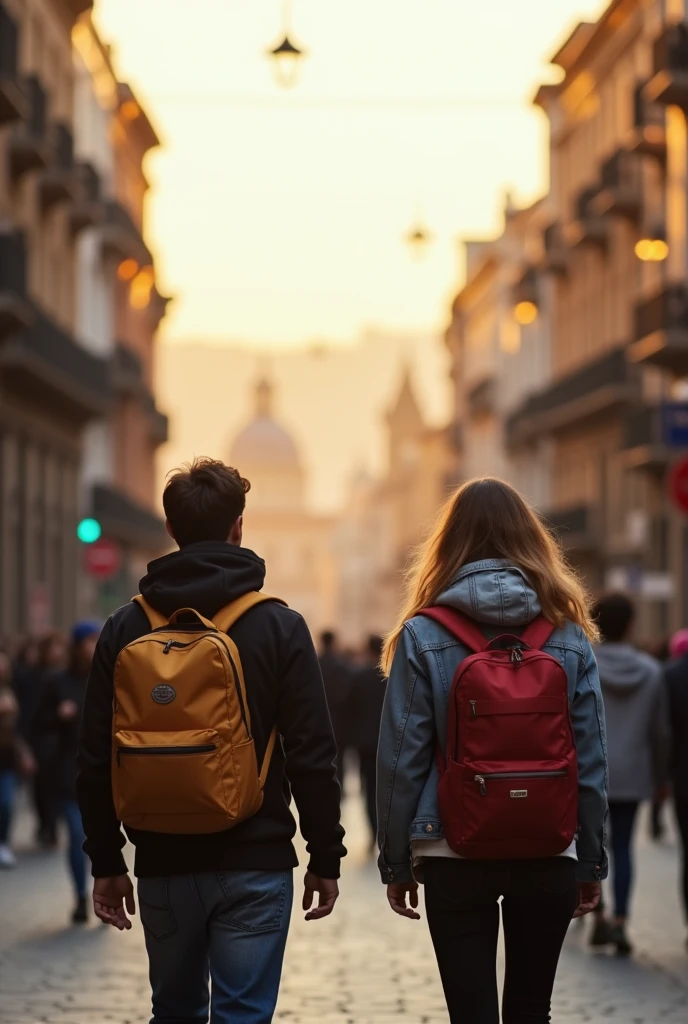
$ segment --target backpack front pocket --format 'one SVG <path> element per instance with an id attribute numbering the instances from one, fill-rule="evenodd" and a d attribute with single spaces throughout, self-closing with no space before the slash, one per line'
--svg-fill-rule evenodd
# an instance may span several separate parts
<path id="1" fill-rule="evenodd" d="M 219 735 L 213 730 L 187 730 L 176 732 L 119 731 L 113 739 L 113 789 L 117 814 L 123 823 L 135 828 L 163 832 L 206 832 L 219 831 L 231 824 L 225 793 Z"/>

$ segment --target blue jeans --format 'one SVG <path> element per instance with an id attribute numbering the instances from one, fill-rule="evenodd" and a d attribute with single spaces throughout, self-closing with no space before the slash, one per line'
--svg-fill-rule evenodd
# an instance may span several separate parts
<path id="1" fill-rule="evenodd" d="M 14 805 L 16 786 L 16 776 L 14 771 L 8 770 L 4 770 L 0 772 L 0 844 L 4 845 L 9 842 L 10 830 L 12 819 Z"/>
<path id="2" fill-rule="evenodd" d="M 614 895 L 615 905 L 615 916 L 624 918 L 628 916 L 628 908 L 633 879 L 632 842 L 636 816 L 639 804 L 634 801 L 616 801 L 610 800 L 609 805 Z"/>
<path id="3" fill-rule="evenodd" d="M 138 881 L 139 908 L 148 951 L 153 1010 L 152 1024 L 206 1024 L 210 1010 L 210 1024 L 268 1024 L 272 1021 L 278 995 L 293 896 L 293 872 L 229 871 L 163 878 L 143 878 Z"/>
<path id="4" fill-rule="evenodd" d="M 60 808 L 61 815 L 66 824 L 68 832 L 68 864 L 77 897 L 82 897 L 86 895 L 86 856 L 83 851 L 83 845 L 85 838 L 80 810 L 76 800 L 62 800 Z"/>

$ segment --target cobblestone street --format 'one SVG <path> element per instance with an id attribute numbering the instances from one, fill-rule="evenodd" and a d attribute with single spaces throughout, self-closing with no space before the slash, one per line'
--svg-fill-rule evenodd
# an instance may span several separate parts
<path id="1" fill-rule="evenodd" d="M 361 812 L 357 800 L 349 800 L 346 809 L 351 851 L 342 882 L 342 898 L 334 919 L 307 925 L 296 910 L 277 1019 L 292 1024 L 388 1024 L 399 1019 L 434 1024 L 447 1021 L 425 924 L 396 919 L 387 909 L 374 866 L 364 858 Z M 26 852 L 16 872 L 0 875 L 0 1021 L 4 1024 L 100 1024 L 106 1022 L 145 1024 L 149 1002 L 142 937 L 138 921 L 132 933 L 120 934 L 94 923 L 83 931 L 64 926 L 70 911 L 70 895 L 60 856 Z M 656 1024 L 688 1020 L 688 964 L 676 893 L 676 854 L 672 844 L 651 846 L 640 837 L 639 880 L 632 933 L 638 953 L 630 962 L 587 951 L 581 927 L 572 926 L 555 993 L 553 1020 L 559 1024 L 618 1022 L 622 1024 Z"/>

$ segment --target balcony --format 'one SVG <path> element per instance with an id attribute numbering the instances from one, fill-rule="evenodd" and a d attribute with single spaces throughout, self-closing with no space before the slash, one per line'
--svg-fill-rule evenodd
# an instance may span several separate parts
<path id="1" fill-rule="evenodd" d="M 75 171 L 77 186 L 77 195 L 70 212 L 71 231 L 76 234 L 101 222 L 104 215 L 104 204 L 102 200 L 100 175 L 94 166 L 87 162 L 76 164 Z"/>
<path id="2" fill-rule="evenodd" d="M 113 386 L 117 394 L 135 397 L 140 396 L 143 385 L 143 368 L 139 356 L 125 343 L 117 342 L 115 348 L 112 360 L 112 374 Z"/>
<path id="3" fill-rule="evenodd" d="M 149 436 L 154 445 L 157 447 L 167 442 L 169 435 L 169 420 L 167 416 L 157 408 L 154 397 L 147 392 L 144 402 L 148 417 L 149 425 Z"/>
<path id="4" fill-rule="evenodd" d="M 543 233 L 543 242 L 544 252 L 543 269 L 554 274 L 562 274 L 568 272 L 569 255 L 560 223 L 555 222 L 546 227 Z"/>
<path id="5" fill-rule="evenodd" d="M 74 159 L 74 149 L 72 132 L 65 124 L 60 123 L 52 126 L 50 133 L 50 157 L 48 166 L 41 176 L 40 183 L 40 201 L 44 212 L 58 203 L 74 199 L 78 190 L 78 183 Z"/>
<path id="6" fill-rule="evenodd" d="M 561 379 L 527 399 L 506 421 L 506 437 L 512 446 L 528 443 L 541 435 L 561 430 L 590 417 L 610 412 L 637 399 L 639 386 L 633 368 L 629 365 L 624 347 L 619 347 Z"/>
<path id="7" fill-rule="evenodd" d="M 31 304 L 32 323 L 26 330 L 7 336 L 0 346 L 0 375 L 10 394 L 24 402 L 31 402 L 78 426 L 93 418 L 104 415 L 111 397 L 109 362 L 88 352 L 36 306 Z"/>
<path id="8" fill-rule="evenodd" d="M 164 520 L 125 493 L 114 486 L 100 484 L 94 486 L 92 496 L 92 514 L 101 524 L 105 536 L 121 543 L 150 549 L 154 551 L 162 551 L 170 547 L 170 541 L 165 529 Z"/>
<path id="9" fill-rule="evenodd" d="M 629 358 L 636 362 L 645 362 L 670 370 L 679 376 L 688 373 L 688 288 L 683 284 L 674 284 L 637 306 L 635 340 L 629 348 Z"/>
<path id="10" fill-rule="evenodd" d="M 576 199 L 573 220 L 564 227 L 564 240 L 572 248 L 587 246 L 606 248 L 609 236 L 608 224 L 604 218 L 594 211 L 593 202 L 599 191 L 599 186 L 592 186 L 581 191 Z"/>
<path id="11" fill-rule="evenodd" d="M 629 151 L 637 152 L 652 156 L 663 161 L 666 157 L 666 113 L 664 107 L 647 99 L 645 95 L 645 85 L 641 84 L 636 87 L 634 95 L 634 120 L 633 127 L 629 133 L 627 144 Z"/>
<path id="12" fill-rule="evenodd" d="M 609 215 L 623 217 L 635 221 L 639 218 L 642 208 L 643 194 L 641 168 L 637 155 L 619 148 L 602 167 L 600 189 L 590 202 L 590 208 L 594 215 L 601 217 Z"/>
<path id="13" fill-rule="evenodd" d="M 565 508 L 549 511 L 543 515 L 544 521 L 558 537 L 565 551 L 583 554 L 593 554 L 600 550 L 601 542 L 595 511 L 589 504 L 577 504 Z"/>
<path id="14" fill-rule="evenodd" d="M 16 23 L 7 12 L 0 2 L 0 125 L 29 116 L 29 101 L 18 74 L 19 31 Z"/>
<path id="15" fill-rule="evenodd" d="M 624 461 L 629 468 L 662 474 L 676 454 L 676 449 L 670 449 L 665 443 L 664 418 L 662 406 L 642 406 L 630 411 L 624 425 L 624 436 L 623 441 Z"/>
<path id="16" fill-rule="evenodd" d="M 29 171 L 46 167 L 49 159 L 49 151 L 46 138 L 47 116 L 47 101 L 46 94 L 37 76 L 32 76 L 26 81 L 29 109 L 28 116 L 21 122 L 15 125 L 12 132 L 9 149 L 11 177 L 16 181 Z"/>
<path id="17" fill-rule="evenodd" d="M 26 297 L 26 249 L 23 235 L 17 231 L 9 233 L 0 233 L 0 340 L 7 335 L 27 327 L 32 321 L 31 309 Z"/>
<path id="18" fill-rule="evenodd" d="M 668 105 L 676 105 L 688 111 L 688 25 L 683 22 L 678 24 L 668 25 L 653 44 L 653 75 L 644 90 L 644 96 L 648 101 Z"/>
<path id="19" fill-rule="evenodd" d="M 128 211 L 117 200 L 108 200 L 104 206 L 104 220 L 102 228 L 103 241 L 106 248 L 120 259 L 135 259 L 142 267 L 153 264 L 153 258 L 144 241 L 141 232 L 134 222 Z"/>

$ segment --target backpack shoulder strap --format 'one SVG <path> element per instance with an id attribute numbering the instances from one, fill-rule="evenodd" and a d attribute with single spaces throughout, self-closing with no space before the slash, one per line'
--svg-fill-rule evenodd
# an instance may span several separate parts
<path id="1" fill-rule="evenodd" d="M 539 650 L 543 647 L 550 637 L 555 628 L 553 624 L 542 615 L 540 615 L 530 623 L 521 634 L 520 639 L 531 648 L 535 650 Z"/>
<path id="2" fill-rule="evenodd" d="M 483 651 L 488 646 L 488 641 L 475 622 L 456 610 L 447 606 L 434 606 L 422 610 L 418 614 L 432 619 L 441 625 L 471 651 L 475 653 Z"/>
<path id="3" fill-rule="evenodd" d="M 221 608 L 212 618 L 213 623 L 221 632 L 225 633 L 248 611 L 259 604 L 270 601 L 285 604 L 285 602 L 265 594 L 256 592 L 250 592 Z"/>
<path id="4" fill-rule="evenodd" d="M 250 592 L 219 610 L 213 617 L 213 623 L 221 632 L 226 633 L 248 611 L 259 604 L 269 601 L 276 601 L 284 605 L 283 601 L 258 592 Z M 270 734 L 259 774 L 260 787 L 264 788 L 278 736 L 278 730 L 275 726 Z M 239 651 L 232 639 L 227 636 L 227 641 L 234 661 L 245 706 L 248 710 L 245 680 Z"/>
<path id="5" fill-rule="evenodd" d="M 169 621 L 167 617 L 152 607 L 145 599 L 142 595 L 138 594 L 132 598 L 132 603 L 136 603 L 143 611 L 147 617 L 152 630 L 168 625 Z"/>

